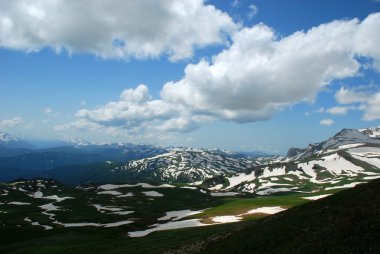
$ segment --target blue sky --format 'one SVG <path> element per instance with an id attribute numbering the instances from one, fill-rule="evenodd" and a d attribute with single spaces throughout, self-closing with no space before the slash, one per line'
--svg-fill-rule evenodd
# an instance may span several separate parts
<path id="1" fill-rule="evenodd" d="M 331 136 L 343 128 L 362 128 L 380 125 L 380 1 L 360 0 L 305 1 L 301 0 L 179 1 L 84 1 L 59 3 L 55 1 L 0 1 L 0 130 L 25 138 L 54 139 L 82 139 L 99 142 L 118 142 L 147 143 L 241 150 L 258 150 L 283 153 L 290 147 L 303 147 Z"/>

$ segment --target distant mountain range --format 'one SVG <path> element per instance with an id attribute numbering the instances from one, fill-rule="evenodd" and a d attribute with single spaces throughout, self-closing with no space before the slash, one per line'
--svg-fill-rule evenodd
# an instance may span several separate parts
<path id="1" fill-rule="evenodd" d="M 198 149 L 182 147 L 176 147 L 164 148 L 152 145 L 130 144 L 94 144 L 82 141 L 69 143 L 65 146 L 42 149 L 27 148 L 27 143 L 7 134 L 2 134 L 2 142 L 11 147 L 13 142 L 20 144 L 15 148 L 5 148 L 3 144 L 0 149 L 0 181 L 9 181 L 18 178 L 50 177 L 72 185 L 94 182 L 107 182 L 113 180 L 137 182 L 141 181 L 155 183 L 184 183 L 201 186 L 215 192 L 226 192 L 255 193 L 259 195 L 265 195 L 282 192 L 294 192 L 347 187 L 376 178 L 380 178 L 380 128 L 369 128 L 360 130 L 344 129 L 332 137 L 319 143 L 310 145 L 306 148 L 290 148 L 287 157 L 279 156 L 273 156 L 260 153 L 247 153 L 227 151 L 216 149 Z M 25 143 L 26 147 L 20 145 Z"/>

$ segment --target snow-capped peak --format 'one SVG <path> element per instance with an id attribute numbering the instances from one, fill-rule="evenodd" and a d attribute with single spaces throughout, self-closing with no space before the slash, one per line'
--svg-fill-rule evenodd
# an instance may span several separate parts
<path id="1" fill-rule="evenodd" d="M 380 138 L 380 126 L 378 127 L 374 127 L 358 130 L 362 133 L 372 138 Z"/>
<path id="2" fill-rule="evenodd" d="M 0 132 L 0 141 L 5 143 L 16 142 L 20 140 L 16 137 L 12 135 L 2 132 Z"/>

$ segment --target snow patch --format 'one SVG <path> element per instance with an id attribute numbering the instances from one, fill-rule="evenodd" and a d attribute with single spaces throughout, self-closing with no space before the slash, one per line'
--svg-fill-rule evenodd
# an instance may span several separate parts
<path id="1" fill-rule="evenodd" d="M 374 166 L 379 169 L 380 169 L 380 159 L 378 158 L 369 158 L 362 156 L 354 154 L 351 155 L 354 157 L 354 158 L 367 163 Z"/>
<path id="2" fill-rule="evenodd" d="M 31 205 L 31 203 L 25 202 L 12 201 L 12 202 L 7 203 L 9 204 L 21 206 L 24 205 Z"/>
<path id="3" fill-rule="evenodd" d="M 154 227 L 143 231 L 138 231 L 130 232 L 127 234 L 131 237 L 142 237 L 147 235 L 153 232 L 158 231 L 173 229 L 174 229 L 193 227 L 205 226 L 209 224 L 205 224 L 201 223 L 199 219 L 192 219 L 190 220 L 178 221 L 174 221 L 163 224 L 156 224 L 152 226 Z"/>
<path id="4" fill-rule="evenodd" d="M 274 207 L 262 207 L 254 209 L 251 210 L 245 213 L 240 215 L 240 216 L 244 215 L 260 213 L 267 214 L 274 214 L 285 210 L 287 209 L 280 207 L 282 206 L 276 206 Z"/>
<path id="5" fill-rule="evenodd" d="M 290 192 L 293 190 L 289 188 L 268 188 L 268 189 L 255 192 L 257 193 L 255 194 L 262 195 L 268 195 L 279 192 Z"/>
<path id="6" fill-rule="evenodd" d="M 122 195 L 122 193 L 118 191 L 106 190 L 108 191 L 103 191 L 96 193 L 99 194 L 112 195 L 119 196 L 117 195 Z"/>
<path id="7" fill-rule="evenodd" d="M 180 188 L 187 189 L 197 190 L 197 187 L 189 186 L 184 186 Z"/>
<path id="8" fill-rule="evenodd" d="M 354 182 L 340 186 L 328 187 L 324 190 L 338 189 L 343 188 L 352 188 L 359 184 L 366 183 L 364 182 Z"/>
<path id="9" fill-rule="evenodd" d="M 125 193 L 127 194 L 119 195 L 118 194 L 117 198 L 130 197 L 134 196 L 133 193 Z"/>
<path id="10" fill-rule="evenodd" d="M 237 216 L 231 215 L 228 215 L 224 216 L 219 216 L 213 217 L 210 219 L 214 222 L 219 223 L 228 223 L 237 222 L 241 220 L 242 218 Z"/>
<path id="11" fill-rule="evenodd" d="M 252 181 L 256 179 L 255 173 L 253 172 L 249 174 L 248 175 L 244 173 L 239 174 L 235 176 L 227 178 L 229 182 L 229 186 L 225 189 L 230 189 L 244 182 L 247 182 Z"/>
<path id="12" fill-rule="evenodd" d="M 189 216 L 201 213 L 205 210 L 198 211 L 184 210 L 180 210 L 178 211 L 172 211 L 166 212 L 166 215 L 160 218 L 158 218 L 158 221 L 162 221 L 169 220 L 176 221 Z"/>
<path id="13" fill-rule="evenodd" d="M 306 197 L 302 197 L 303 199 L 310 200 L 316 200 L 324 198 L 333 194 L 322 194 L 324 195 L 310 196 Z"/>
<path id="14" fill-rule="evenodd" d="M 236 192 L 212 192 L 211 194 L 210 192 L 211 196 L 235 196 L 240 194 Z"/>
<path id="15" fill-rule="evenodd" d="M 378 176 L 368 176 L 363 178 L 364 180 L 368 180 L 379 179 L 380 177 L 380 175 L 376 175 Z"/>
<path id="16" fill-rule="evenodd" d="M 56 211 L 61 210 L 60 207 L 56 206 L 52 203 L 49 203 L 44 205 L 38 206 L 42 209 L 48 212 L 51 211 Z"/>
<path id="17" fill-rule="evenodd" d="M 145 196 L 152 197 L 163 197 L 164 195 L 158 192 L 154 191 L 144 191 L 146 192 L 142 192 Z"/>
<path id="18" fill-rule="evenodd" d="M 135 184 L 123 184 L 119 185 L 111 184 L 107 184 L 98 186 L 99 189 L 108 190 L 112 190 L 120 188 L 131 187 L 136 187 L 140 186 L 143 188 L 175 188 L 175 186 L 167 184 L 163 184 L 158 186 L 150 185 L 152 184 L 142 183 L 139 183 Z"/>

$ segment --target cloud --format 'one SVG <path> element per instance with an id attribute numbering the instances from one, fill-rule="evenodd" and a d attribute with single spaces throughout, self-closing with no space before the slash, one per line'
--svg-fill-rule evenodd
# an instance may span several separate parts
<path id="1" fill-rule="evenodd" d="M 380 14 L 368 16 L 361 24 L 358 20 L 336 21 L 313 28 L 306 32 L 297 32 L 287 37 L 278 38 L 272 29 L 262 24 L 243 29 L 235 34 L 232 39 L 233 43 L 229 49 L 225 50 L 213 58 L 212 63 L 204 60 L 197 64 L 191 64 L 186 67 L 184 78 L 177 82 L 170 82 L 164 85 L 161 95 L 165 101 L 186 106 L 197 112 L 213 115 L 224 120 L 231 120 L 239 122 L 253 122 L 259 120 L 269 119 L 278 110 L 286 106 L 306 100 L 313 100 L 316 94 L 333 80 L 356 76 L 361 66 L 356 57 L 360 56 L 378 59 L 376 54 L 365 55 L 362 44 L 373 45 L 373 49 L 368 47 L 368 52 L 380 50 L 372 41 L 376 40 L 380 46 L 380 38 L 368 36 L 363 39 L 357 37 L 360 30 L 372 30 L 380 25 Z"/>
<path id="2" fill-rule="evenodd" d="M 174 61 L 192 56 L 194 47 L 203 47 L 208 45 L 225 43 L 225 35 L 235 30 L 237 26 L 228 15 L 201 0 L 141 0 L 75 1 L 45 0 L 34 1 L 22 0 L 2 1 L 0 5 L 0 47 L 21 50 L 29 52 L 38 51 L 48 46 L 57 52 L 65 50 L 70 53 L 89 53 L 107 59 L 147 58 L 156 57 L 166 54 Z"/>
<path id="3" fill-rule="evenodd" d="M 322 125 L 329 126 L 333 124 L 335 122 L 331 119 L 324 119 L 320 121 L 321 126 Z"/>
<path id="4" fill-rule="evenodd" d="M 238 8 L 242 5 L 241 4 L 239 0 L 234 0 L 231 4 L 232 7 L 234 8 Z"/>
<path id="5" fill-rule="evenodd" d="M 326 112 L 327 112 L 333 115 L 346 115 L 347 111 L 353 108 L 349 107 L 346 107 L 336 106 L 337 107 L 333 107 L 326 110 Z"/>
<path id="6" fill-rule="evenodd" d="M 15 118 L 8 119 L 4 119 L 0 121 L 0 128 L 5 129 L 11 129 L 15 127 L 19 126 L 24 123 L 23 119 L 19 117 L 13 117 Z"/>
<path id="7" fill-rule="evenodd" d="M 341 87 L 337 92 L 335 95 L 335 99 L 336 99 L 338 103 L 343 104 L 350 104 L 360 102 L 364 102 L 368 99 L 369 95 L 368 92 L 363 91 L 359 91 L 347 89 L 343 87 Z"/>
<path id="8" fill-rule="evenodd" d="M 249 10 L 247 16 L 247 18 L 251 20 L 253 17 L 257 15 L 258 11 L 258 10 L 257 6 L 256 6 L 252 4 L 248 7 Z"/>
<path id="9" fill-rule="evenodd" d="M 59 112 L 55 112 L 52 108 L 48 107 L 47 107 L 42 110 L 43 112 L 46 116 L 46 117 L 51 118 L 56 118 L 60 116 L 60 113 Z"/>
<path id="10" fill-rule="evenodd" d="M 51 108 L 47 107 L 44 109 L 43 108 L 43 112 L 47 115 L 50 115 L 53 111 Z"/>
<path id="11" fill-rule="evenodd" d="M 305 115 L 308 116 L 312 115 L 313 114 L 321 113 L 325 112 L 325 108 L 324 107 L 320 107 L 320 108 L 313 110 L 310 112 L 305 112 Z"/>
<path id="12" fill-rule="evenodd" d="M 135 128 L 152 130 L 186 132 L 198 128 L 199 126 L 212 121 L 210 116 L 192 114 L 191 110 L 181 105 L 175 105 L 162 100 L 153 100 L 146 85 L 141 84 L 134 89 L 127 89 L 122 92 L 118 101 L 112 101 L 94 110 L 82 109 L 75 114 L 78 118 L 84 120 L 79 124 L 70 125 L 67 127 L 81 128 L 83 125 L 89 127 L 89 124 L 96 123 L 96 126 L 90 125 L 91 129 L 99 129 L 99 126 L 108 126 L 122 127 L 132 133 Z M 55 130 L 63 130 L 59 128 Z"/>
<path id="13" fill-rule="evenodd" d="M 373 61 L 372 67 L 378 70 L 376 64 L 380 59 L 380 37 L 376 32 L 380 24 L 380 13 L 370 15 L 360 23 L 358 19 L 335 21 L 315 27 L 305 32 L 299 31 L 286 37 L 278 37 L 275 31 L 262 23 L 239 31 L 232 35 L 232 45 L 209 60 L 203 59 L 199 63 L 187 65 L 182 79 L 165 83 L 158 98 L 153 100 L 146 85 L 140 85 L 135 88 L 123 91 L 118 101 L 114 101 L 95 109 L 83 109 L 77 112 L 77 118 L 106 127 L 114 126 L 125 130 L 171 131 L 186 132 L 217 120 L 231 121 L 243 123 L 270 119 L 277 111 L 303 101 L 313 101 L 316 95 L 334 80 L 349 78 L 358 75 L 362 63 L 357 59 L 363 57 Z M 356 94 L 351 98 L 349 92 L 343 90 L 335 96 L 339 102 L 355 101 Z M 371 119 L 377 112 L 374 108 L 370 113 L 366 118 Z M 372 103 L 368 102 L 368 110 Z"/>
<path id="14" fill-rule="evenodd" d="M 111 127 L 103 126 L 94 122 L 90 122 L 85 120 L 86 119 L 80 119 L 78 120 L 70 123 L 58 125 L 54 126 L 54 130 L 59 132 L 80 131 L 87 132 L 89 131 L 94 133 L 99 132 L 100 132 L 107 135 L 114 136 L 129 136 L 126 132 L 119 128 L 110 126 Z"/>
<path id="15" fill-rule="evenodd" d="M 362 119 L 368 121 L 376 120 L 380 119 L 380 91 L 378 91 L 379 87 L 378 87 L 377 91 L 373 89 L 373 86 L 363 87 L 360 89 L 349 89 L 342 87 L 340 89 L 335 95 L 337 102 L 344 104 L 355 104 L 359 103 L 361 105 L 356 109 L 364 111 Z"/>

